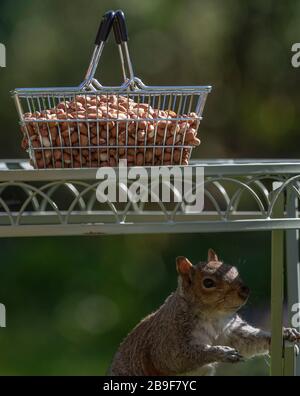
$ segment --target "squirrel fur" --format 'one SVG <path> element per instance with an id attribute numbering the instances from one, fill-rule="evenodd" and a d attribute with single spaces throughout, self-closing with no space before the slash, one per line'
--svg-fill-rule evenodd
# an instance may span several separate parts
<path id="1" fill-rule="evenodd" d="M 250 325 L 240 318 L 236 312 L 246 303 L 250 290 L 242 281 L 236 267 L 224 264 L 213 250 L 209 249 L 207 262 L 201 262 L 194 266 L 186 257 L 177 257 L 176 262 L 178 277 L 178 288 L 170 295 L 159 309 L 142 320 L 129 334 L 121 344 L 114 357 L 108 375 L 129 376 L 214 375 L 217 363 L 236 363 L 255 356 L 269 353 L 271 334 Z M 300 338 L 300 333 L 292 328 L 284 328 L 283 333 L 283 338 L 291 342 L 298 342 Z"/>

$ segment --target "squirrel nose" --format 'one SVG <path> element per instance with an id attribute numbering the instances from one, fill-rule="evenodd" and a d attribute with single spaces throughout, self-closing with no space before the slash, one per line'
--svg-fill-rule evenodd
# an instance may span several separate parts
<path id="1" fill-rule="evenodd" d="M 243 285 L 242 285 L 239 290 L 238 293 L 240 297 L 244 299 L 248 297 L 250 292 L 250 290 L 247 286 Z"/>

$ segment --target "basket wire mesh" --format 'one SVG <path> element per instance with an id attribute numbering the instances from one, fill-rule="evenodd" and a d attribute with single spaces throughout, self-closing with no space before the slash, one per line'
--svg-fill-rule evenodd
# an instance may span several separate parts
<path id="1" fill-rule="evenodd" d="M 211 86 L 185 86 L 181 87 L 171 86 L 147 86 L 134 74 L 127 43 L 128 37 L 123 11 L 109 11 L 103 17 L 98 32 L 92 57 L 84 81 L 77 87 L 37 88 L 15 89 L 13 95 L 20 120 L 21 129 L 23 134 L 22 147 L 28 151 L 33 168 L 71 168 L 117 166 L 120 160 L 127 160 L 128 166 L 145 166 L 182 164 L 187 166 L 193 147 L 201 143 L 196 135 L 201 119 L 207 95 L 211 91 Z M 119 51 L 124 80 L 123 85 L 114 87 L 102 86 L 94 76 L 106 41 L 112 26 Z"/>

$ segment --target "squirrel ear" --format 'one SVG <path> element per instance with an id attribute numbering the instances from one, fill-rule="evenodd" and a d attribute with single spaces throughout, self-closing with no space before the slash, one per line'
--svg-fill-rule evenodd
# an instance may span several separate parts
<path id="1" fill-rule="evenodd" d="M 207 261 L 209 262 L 214 261 L 219 261 L 217 254 L 215 253 L 213 249 L 210 248 L 208 251 L 208 257 Z"/>
<path id="2" fill-rule="evenodd" d="M 188 275 L 193 267 L 192 263 L 186 258 L 182 256 L 180 256 L 176 258 L 176 264 L 177 272 L 181 275 Z"/>

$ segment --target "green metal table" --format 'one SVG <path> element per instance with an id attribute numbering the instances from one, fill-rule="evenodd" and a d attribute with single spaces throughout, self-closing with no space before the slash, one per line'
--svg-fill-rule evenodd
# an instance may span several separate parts
<path id="1" fill-rule="evenodd" d="M 300 358 L 297 347 L 283 342 L 282 337 L 284 286 L 287 285 L 287 302 L 289 326 L 291 325 L 293 304 L 300 303 L 300 284 L 299 239 L 300 219 L 298 211 L 298 204 L 300 197 L 300 160 L 204 160 L 190 163 L 192 167 L 204 167 L 205 180 L 204 184 L 205 204 L 204 210 L 198 213 L 187 213 L 184 203 L 165 204 L 161 202 L 150 204 L 130 202 L 121 204 L 112 202 L 102 203 L 97 201 L 95 192 L 99 182 L 96 178 L 96 169 L 55 169 L 33 170 L 26 160 L 0 160 L 0 237 L 84 235 L 151 233 L 179 233 L 268 231 L 272 232 L 271 287 L 271 319 L 272 331 L 271 354 L 271 375 L 300 375 Z"/>

